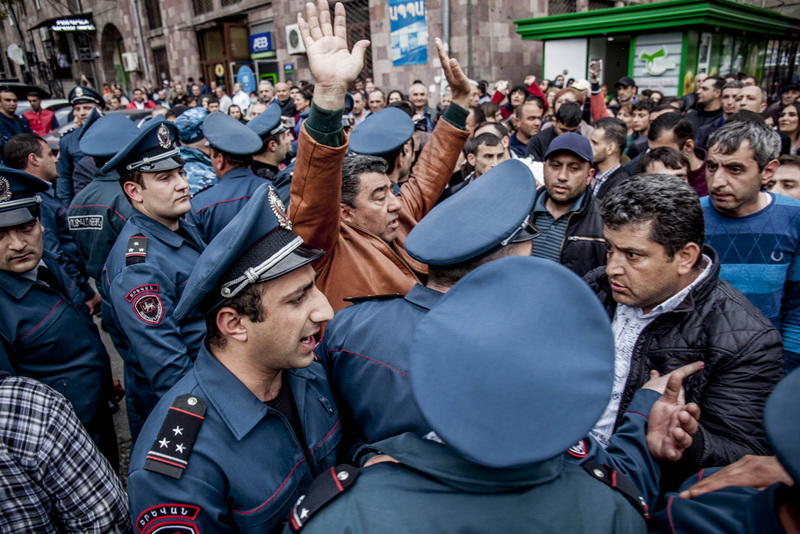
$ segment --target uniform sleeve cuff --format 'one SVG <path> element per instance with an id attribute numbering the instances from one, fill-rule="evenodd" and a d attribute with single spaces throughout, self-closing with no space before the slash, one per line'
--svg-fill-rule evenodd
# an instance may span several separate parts
<path id="1" fill-rule="evenodd" d="M 343 109 L 336 110 L 332 111 L 321 108 L 312 103 L 312 107 L 308 118 L 304 124 L 309 135 L 317 142 L 326 146 L 335 147 L 341 146 L 343 142 L 342 127 L 342 121 Z"/>
<path id="2" fill-rule="evenodd" d="M 445 110 L 442 117 L 453 126 L 462 130 L 466 130 L 466 121 L 469 111 L 456 104 L 451 102 Z"/>

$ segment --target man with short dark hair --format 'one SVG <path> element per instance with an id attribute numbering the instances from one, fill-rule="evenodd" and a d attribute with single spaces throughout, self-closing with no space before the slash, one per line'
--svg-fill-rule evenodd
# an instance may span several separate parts
<path id="1" fill-rule="evenodd" d="M 492 133 L 486 132 L 469 139 L 465 144 L 463 151 L 467 161 L 473 170 L 460 182 L 446 188 L 439 199 L 439 203 L 457 193 L 486 172 L 509 158 L 507 150 L 500 138 Z"/>
<path id="2" fill-rule="evenodd" d="M 601 442 L 607 440 L 622 419 L 635 390 L 649 379 L 651 369 L 664 374 L 691 361 L 704 360 L 705 367 L 700 376 L 686 384 L 687 399 L 698 402 L 702 411 L 700 429 L 680 465 L 670 469 L 666 486 L 674 485 L 701 468 L 731 463 L 745 454 L 767 454 L 769 449 L 765 439 L 761 416 L 767 396 L 783 374 L 780 335 L 759 311 L 728 283 L 720 278 L 720 260 L 713 248 L 704 245 L 703 212 L 691 187 L 672 176 L 642 174 L 634 176 L 610 192 L 601 204 L 605 240 L 608 248 L 608 265 L 588 274 L 585 279 L 598 295 L 613 323 L 616 352 L 614 387 L 607 407 L 591 434 Z"/>
<path id="3" fill-rule="evenodd" d="M 721 104 L 722 114 L 715 119 L 700 127 L 697 134 L 697 147 L 705 148 L 708 137 L 721 126 L 730 121 L 734 114 L 740 110 L 741 92 L 744 86 L 740 81 L 735 80 L 727 82 L 722 88 L 721 95 Z"/>
<path id="4" fill-rule="evenodd" d="M 182 171 L 183 161 L 178 157 L 177 129 L 172 123 L 154 120 L 146 124 L 135 138 L 103 166 L 102 172 L 118 171 L 120 177 L 119 182 L 133 210 L 110 252 L 101 279 L 109 308 L 103 310 L 104 319 L 108 319 L 121 336 L 114 341 L 125 362 L 126 396 L 128 418 L 134 440 L 145 419 L 160 397 L 190 369 L 205 332 L 204 322 L 198 314 L 180 323 L 175 320 L 174 311 L 194 266 L 205 245 L 198 229 L 182 220 L 191 207 L 188 183 Z"/>
<path id="5" fill-rule="evenodd" d="M 632 114 L 633 116 L 631 124 L 633 132 L 626 149 L 626 153 L 630 158 L 634 158 L 645 151 L 647 148 L 647 136 L 651 122 L 650 114 L 653 107 L 649 100 L 640 100 L 632 104 Z"/>
<path id="6" fill-rule="evenodd" d="M 544 171 L 545 188 L 539 191 L 532 214 L 533 222 L 542 233 L 534 239 L 533 256 L 553 260 L 567 267 L 580 276 L 605 263 L 605 244 L 602 234 L 602 227 L 595 198 L 590 190 L 595 171 L 592 167 L 592 149 L 588 140 L 578 134 L 570 132 L 556 137 L 551 143 L 545 156 Z"/>
<path id="7" fill-rule="evenodd" d="M 567 133 L 578 131 L 580 127 L 582 118 L 582 110 L 579 104 L 572 102 L 566 102 L 558 107 L 555 117 L 555 122 L 551 128 L 544 128 L 537 134 L 533 136 L 528 144 L 528 153 L 534 161 L 544 161 L 544 158 L 550 144 L 557 136 Z"/>
<path id="8" fill-rule="evenodd" d="M 0 87 L 0 155 L 6 142 L 15 135 L 22 133 L 33 133 L 26 119 L 16 114 L 17 104 L 17 99 L 16 94 L 7 87 Z"/>
<path id="9" fill-rule="evenodd" d="M 675 176 L 687 183 L 690 170 L 690 164 L 688 159 L 681 153 L 671 147 L 665 146 L 656 148 L 643 155 L 640 163 L 643 173 L 650 174 L 665 174 Z"/>
<path id="10" fill-rule="evenodd" d="M 417 82 L 412 84 L 409 90 L 409 100 L 414 108 L 414 115 L 412 118 L 414 121 L 417 129 L 428 132 L 432 132 L 438 120 L 438 114 L 435 109 L 431 108 L 428 104 L 428 92 L 426 87 L 422 82 Z"/>
<path id="11" fill-rule="evenodd" d="M 780 165 L 776 170 L 773 176 L 766 185 L 766 189 L 774 193 L 800 199 L 800 156 L 788 155 L 780 155 L 779 160 Z"/>
<path id="12" fill-rule="evenodd" d="M 130 103 L 126 106 L 126 109 L 131 110 L 136 110 L 151 109 L 156 107 L 156 103 L 147 98 L 145 91 L 141 88 L 136 87 L 133 91 L 132 99 Z"/>
<path id="13" fill-rule="evenodd" d="M 528 154 L 527 146 L 533 136 L 537 135 L 540 131 L 544 112 L 544 105 L 541 99 L 537 97 L 531 97 L 516 108 L 512 119 L 516 130 L 514 134 L 510 136 L 510 142 L 509 147 L 518 158 L 525 158 Z"/>
<path id="14" fill-rule="evenodd" d="M 687 112 L 686 117 L 694 125 L 696 130 L 705 125 L 717 119 L 723 114 L 721 97 L 723 87 L 726 83 L 724 79 L 718 76 L 707 76 L 696 89 L 696 107 Z"/>
<path id="15" fill-rule="evenodd" d="M 447 184 L 467 134 L 465 126 L 471 85 L 455 60 L 440 54 L 445 74 L 453 93 L 453 98 L 419 157 L 408 180 L 401 187 L 400 196 L 393 195 L 384 160 L 370 156 L 353 156 L 345 160 L 347 150 L 341 120 L 346 89 L 362 69 L 366 41 L 360 41 L 348 52 L 346 40 L 338 36 L 321 36 L 312 32 L 304 36 L 311 71 L 316 80 L 312 107 L 308 118 L 301 127 L 296 164 L 291 187 L 290 217 L 296 231 L 310 246 L 327 251 L 325 255 L 315 262 L 320 287 L 336 311 L 346 306 L 345 298 L 367 295 L 406 293 L 419 279 L 416 268 L 426 269 L 406 255 L 403 246 L 406 236 L 417 222 L 433 208 Z M 329 60 L 331 53 L 341 60 L 335 64 Z"/>
<path id="16" fill-rule="evenodd" d="M 766 97 L 763 90 L 758 85 L 745 85 L 740 91 L 740 95 L 739 106 L 740 110 L 748 110 L 760 114 L 764 113 L 767 106 Z"/>
<path id="17" fill-rule="evenodd" d="M 30 109 L 23 112 L 22 116 L 28 123 L 30 128 L 36 135 L 43 136 L 59 127 L 58 122 L 53 111 L 42 107 L 42 96 L 40 92 L 36 91 L 27 94 L 27 99 L 30 105 Z"/>
<path id="18" fill-rule="evenodd" d="M 370 113 L 375 113 L 385 108 L 386 104 L 385 96 L 382 90 L 376 88 L 368 94 L 367 105 Z"/>
<path id="19" fill-rule="evenodd" d="M 701 200 L 706 219 L 706 231 L 709 242 L 718 250 L 722 267 L 720 276 L 744 293 L 783 334 L 786 370 L 790 371 L 800 363 L 800 201 L 781 195 L 762 191 L 780 165 L 778 160 L 780 141 L 778 134 L 766 125 L 745 121 L 728 123 L 713 134 L 708 140 L 707 179 L 709 195 Z"/>
<path id="20" fill-rule="evenodd" d="M 599 201 L 613 187 L 630 176 L 621 165 L 621 160 L 627 141 L 627 129 L 625 123 L 619 119 L 608 117 L 596 120 L 594 130 L 589 139 L 592 145 L 593 159 L 596 170 L 593 187 L 593 194 Z"/>

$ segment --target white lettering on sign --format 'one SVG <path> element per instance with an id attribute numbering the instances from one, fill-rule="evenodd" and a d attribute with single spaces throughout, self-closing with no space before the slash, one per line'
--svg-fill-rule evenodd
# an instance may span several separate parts
<path id="1" fill-rule="evenodd" d="M 425 5 L 424 1 L 414 1 L 394 6 L 389 6 L 389 12 L 390 20 L 395 21 L 401 18 L 412 17 L 420 17 L 425 15 Z"/>

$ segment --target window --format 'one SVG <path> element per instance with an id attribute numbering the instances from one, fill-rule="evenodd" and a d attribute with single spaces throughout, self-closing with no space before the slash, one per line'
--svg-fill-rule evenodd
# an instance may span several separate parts
<path id="1" fill-rule="evenodd" d="M 193 7 L 195 15 L 205 14 L 213 10 L 213 0 L 192 0 Z"/>
<path id="2" fill-rule="evenodd" d="M 145 0 L 144 4 L 146 17 L 148 22 L 148 26 L 151 31 L 162 27 L 162 20 L 160 8 L 160 2 L 157 0 Z"/>

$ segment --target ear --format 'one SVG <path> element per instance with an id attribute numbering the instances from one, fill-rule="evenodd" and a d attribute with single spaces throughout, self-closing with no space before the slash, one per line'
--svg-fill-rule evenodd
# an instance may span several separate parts
<path id="1" fill-rule="evenodd" d="M 685 275 L 691 272 L 698 258 L 702 252 L 701 248 L 697 243 L 689 242 L 675 254 L 673 261 L 678 261 L 678 273 L 681 275 Z"/>
<path id="2" fill-rule="evenodd" d="M 687 158 L 689 158 L 694 155 L 696 144 L 694 139 L 688 139 L 685 143 L 682 151 Z"/>
<path id="3" fill-rule="evenodd" d="M 135 182 L 131 181 L 127 181 L 122 184 L 123 190 L 130 200 L 136 203 L 142 203 L 141 190 L 141 186 Z"/>
<path id="4" fill-rule="evenodd" d="M 248 340 L 248 335 L 247 328 L 243 321 L 243 317 L 234 309 L 226 306 L 221 308 L 217 313 L 216 318 L 216 325 L 219 332 L 227 338 L 231 338 L 239 342 L 243 343 Z"/>
<path id="5" fill-rule="evenodd" d="M 765 186 L 768 182 L 774 178 L 775 173 L 780 166 L 780 162 L 776 159 L 769 161 L 765 167 L 761 174 L 761 184 Z"/>
<path id="6" fill-rule="evenodd" d="M 594 178 L 596 173 L 596 169 L 592 167 L 591 168 L 591 163 L 590 166 L 589 171 L 587 175 L 586 182 L 587 185 L 591 184 Z"/>
<path id="7" fill-rule="evenodd" d="M 348 223 L 353 223 L 354 219 L 354 208 L 344 203 L 340 203 L 340 221 Z"/>
<path id="8" fill-rule="evenodd" d="M 273 140 L 269 140 L 267 144 L 267 150 L 270 152 L 275 152 L 279 146 L 277 141 Z"/>
<path id="9" fill-rule="evenodd" d="M 27 159 L 27 165 L 34 167 L 38 167 L 39 165 L 39 159 L 37 155 L 32 152 L 28 154 Z"/>
<path id="10" fill-rule="evenodd" d="M 467 162 L 473 167 L 475 166 L 476 158 L 474 154 L 468 153 L 466 156 Z"/>

